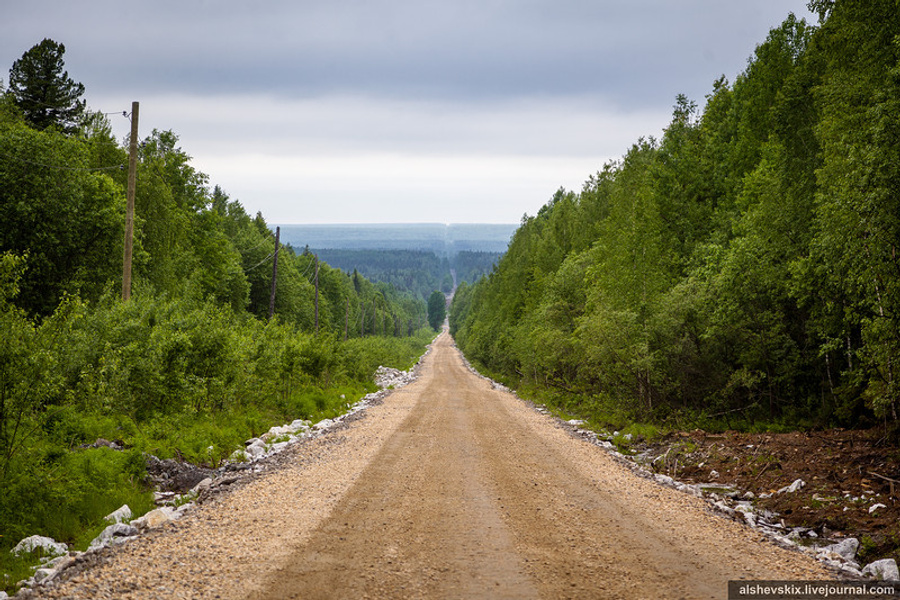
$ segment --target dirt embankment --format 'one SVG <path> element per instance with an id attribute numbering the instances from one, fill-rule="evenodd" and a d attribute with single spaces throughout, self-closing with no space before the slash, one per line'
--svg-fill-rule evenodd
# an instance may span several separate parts
<path id="1" fill-rule="evenodd" d="M 102 564 L 42 593 L 47 598 L 410 598 L 722 598 L 730 579 L 824 579 L 832 576 L 806 555 L 774 546 L 748 527 L 712 514 L 704 501 L 635 475 L 600 448 L 573 435 L 571 430 L 468 371 L 448 335 L 442 335 L 423 364 L 420 379 L 367 410 L 365 416 L 280 456 L 284 465 L 203 504 L 175 524 L 109 552 Z"/>
<path id="2" fill-rule="evenodd" d="M 860 540 L 859 561 L 864 563 L 883 558 L 900 558 L 900 450 L 888 443 L 881 430 L 857 431 L 835 429 L 803 433 L 765 434 L 682 432 L 650 445 L 635 445 L 640 461 L 653 470 L 687 483 L 724 483 L 755 494 L 757 505 L 775 511 L 788 527 L 805 528 L 808 541 L 824 538 L 856 537 Z M 806 484 L 794 492 L 778 492 L 798 479 Z"/>

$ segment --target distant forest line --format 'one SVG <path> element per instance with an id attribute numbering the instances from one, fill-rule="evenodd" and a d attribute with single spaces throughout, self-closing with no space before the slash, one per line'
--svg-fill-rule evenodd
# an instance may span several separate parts
<path id="1" fill-rule="evenodd" d="M 466 251 L 503 253 L 506 249 L 518 224 L 453 224 L 422 223 L 418 224 L 324 224 L 320 225 L 290 224 L 280 225 L 283 242 L 299 249 L 304 247 L 326 249 L 388 250 L 414 250 L 434 252 L 438 257 L 452 259 L 457 253 Z"/>
<path id="2" fill-rule="evenodd" d="M 392 285 L 399 291 L 412 293 L 425 301 L 435 289 L 449 294 L 455 285 L 463 282 L 474 283 L 491 272 L 502 255 L 500 252 L 474 251 L 460 251 L 450 258 L 440 257 L 432 251 L 415 250 L 323 249 L 304 249 L 304 252 L 312 253 L 330 265 L 349 273 L 356 272 L 373 281 Z"/>

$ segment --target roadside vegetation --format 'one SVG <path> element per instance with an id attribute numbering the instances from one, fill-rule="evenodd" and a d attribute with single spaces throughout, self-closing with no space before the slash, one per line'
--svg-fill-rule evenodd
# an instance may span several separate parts
<path id="1" fill-rule="evenodd" d="M 588 178 L 580 192 L 561 190 L 534 216 L 525 218 L 493 274 L 475 284 L 459 286 L 450 313 L 451 332 L 470 360 L 527 393 L 578 416 L 623 426 L 629 422 L 652 422 L 665 429 L 787 430 L 799 427 L 884 427 L 896 433 L 900 392 L 900 254 L 900 128 L 900 26 L 894 1 L 812 1 L 821 21 L 815 26 L 790 16 L 763 41 L 735 80 L 717 79 L 701 112 L 694 102 L 680 95 L 662 139 L 639 139 L 623 156 Z"/>
<path id="2" fill-rule="evenodd" d="M 172 131 L 155 131 L 140 141 L 137 176 L 133 290 L 130 301 L 121 301 L 127 150 L 113 138 L 107 117 L 90 111 L 79 97 L 84 90 L 63 72 L 63 45 L 44 39 L 12 67 L 9 90 L 0 89 L 0 491 L 0 588 L 12 591 L 36 557 L 14 558 L 9 551 L 22 537 L 38 534 L 84 549 L 99 530 L 102 518 L 126 502 L 138 516 L 153 506 L 153 496 L 145 481 L 147 454 L 217 467 L 252 437 L 286 421 L 334 417 L 374 387 L 372 376 L 379 364 L 404 369 L 413 365 L 430 339 L 424 301 L 391 286 L 333 268 L 309 254 L 279 248 L 274 304 L 271 295 L 276 242 L 262 215 L 252 216 L 194 167 Z"/>

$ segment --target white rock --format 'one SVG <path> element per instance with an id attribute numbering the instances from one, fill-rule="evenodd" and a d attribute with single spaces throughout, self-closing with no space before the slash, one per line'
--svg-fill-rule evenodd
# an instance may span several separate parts
<path id="1" fill-rule="evenodd" d="M 104 520 L 111 523 L 125 523 L 129 521 L 134 517 L 129 506 L 126 504 L 115 511 L 106 516 Z"/>
<path id="2" fill-rule="evenodd" d="M 207 477 L 194 486 L 190 491 L 193 493 L 198 495 L 203 492 L 209 490 L 213 482 L 211 478 Z"/>
<path id="3" fill-rule="evenodd" d="M 302 430 L 308 429 L 310 424 L 309 421 L 299 419 L 293 421 L 290 425 L 290 427 L 294 432 Z"/>
<path id="4" fill-rule="evenodd" d="M 877 509 L 882 508 L 887 508 L 887 506 L 883 504 L 879 503 L 877 503 L 873 505 L 868 509 L 869 514 L 870 514 L 874 513 Z"/>
<path id="5" fill-rule="evenodd" d="M 154 501 L 158 504 L 162 502 L 170 500 L 174 498 L 176 494 L 173 492 L 154 492 Z"/>
<path id="6" fill-rule="evenodd" d="M 855 557 L 859 547 L 859 541 L 855 538 L 847 538 L 838 543 L 827 546 L 820 549 L 820 552 L 827 553 L 834 553 L 844 560 L 848 561 L 852 561 Z"/>
<path id="7" fill-rule="evenodd" d="M 330 419 L 325 419 L 320 421 L 313 425 L 313 428 L 320 431 L 326 429 L 330 427 L 334 424 L 334 421 Z"/>
<path id="8" fill-rule="evenodd" d="M 735 510 L 729 507 L 724 501 L 720 500 L 716 502 L 715 501 L 714 506 L 721 511 L 729 515 L 735 515 Z"/>
<path id="9" fill-rule="evenodd" d="M 801 479 L 797 479 L 791 484 L 780 489 L 779 489 L 777 493 L 793 493 L 798 491 L 807 484 Z"/>
<path id="10" fill-rule="evenodd" d="M 25 552 L 32 552 L 38 549 L 42 549 L 45 553 L 53 555 L 60 555 L 68 553 L 68 547 L 64 544 L 56 541 L 50 537 L 34 535 L 21 540 L 11 551 L 14 554 L 19 555 Z"/>
<path id="11" fill-rule="evenodd" d="M 290 445 L 290 441 L 286 441 L 284 442 L 280 442 L 273 445 L 269 452 L 273 454 L 282 452 L 286 448 Z"/>
<path id="12" fill-rule="evenodd" d="M 131 522 L 131 525 L 140 529 L 152 529 L 161 526 L 174 520 L 173 516 L 176 510 L 168 506 L 164 506 L 149 512 L 143 516 Z"/>
<path id="13" fill-rule="evenodd" d="M 679 484 L 675 486 L 681 491 L 685 492 L 694 496 L 698 498 L 702 498 L 703 494 L 702 490 L 700 486 L 696 484 Z"/>
<path id="14" fill-rule="evenodd" d="M 245 448 L 244 452 L 251 460 L 259 458 L 266 454 L 266 446 L 264 441 L 260 439 L 255 439 L 252 443 Z"/>
<path id="15" fill-rule="evenodd" d="M 89 550 L 103 547 L 111 543 L 114 538 L 121 538 L 134 536 L 138 534 L 138 529 L 132 525 L 121 523 L 114 523 L 103 530 L 90 544 Z"/>
<path id="16" fill-rule="evenodd" d="M 34 577 L 35 582 L 41 582 L 46 583 L 53 579 L 59 573 L 75 562 L 75 558 L 69 555 L 65 555 L 57 558 L 40 568 L 36 570 Z M 4 597 L 0 596 L 0 600 Z"/>
<path id="17" fill-rule="evenodd" d="M 35 582 L 41 582 L 49 578 L 57 572 L 51 568 L 40 568 L 35 571 L 33 578 Z"/>
<path id="18" fill-rule="evenodd" d="M 654 479 L 659 483 L 669 486 L 674 486 L 675 482 L 672 477 L 660 474 L 655 474 Z"/>
<path id="19" fill-rule="evenodd" d="M 896 581 L 900 580 L 900 572 L 894 559 L 889 558 L 876 561 L 865 566 L 862 571 L 863 575 L 886 581 Z"/>
<path id="20" fill-rule="evenodd" d="M 5 591 L 0 591 L 0 600 L 8 600 L 9 596 L 8 595 Z"/>

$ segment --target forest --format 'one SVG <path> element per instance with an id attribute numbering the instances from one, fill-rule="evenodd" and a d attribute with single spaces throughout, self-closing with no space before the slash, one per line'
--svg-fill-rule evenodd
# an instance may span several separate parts
<path id="1" fill-rule="evenodd" d="M 309 250 L 330 264 L 347 272 L 358 272 L 370 280 L 391 285 L 397 289 L 410 292 L 425 302 L 435 289 L 447 293 L 452 291 L 454 282 L 453 271 L 456 275 L 455 283 L 467 282 L 473 283 L 491 271 L 501 255 L 497 252 L 463 250 L 447 258 L 439 258 L 433 251 L 388 249 L 336 249 Z"/>
<path id="2" fill-rule="evenodd" d="M 126 502 L 138 513 L 153 507 L 153 492 L 144 482 L 146 454 L 218 467 L 250 438 L 286 421 L 334 417 L 375 386 L 371 378 L 378 365 L 410 368 L 433 335 L 427 327 L 425 302 L 414 295 L 332 267 L 309 254 L 280 247 L 261 213 L 253 216 L 194 167 L 172 131 L 153 131 L 139 142 L 135 198 L 134 281 L 130 301 L 121 300 L 128 150 L 113 137 L 107 116 L 87 109 L 82 87 L 64 72 L 64 46 L 46 38 L 13 64 L 7 89 L 0 84 L 0 490 L 0 588 L 12 589 L 24 568 L 7 550 L 26 535 L 41 534 L 83 549 L 103 526 L 102 518 Z M 276 256 L 278 269 L 273 304 L 271 294 Z"/>
<path id="3" fill-rule="evenodd" d="M 885 425 L 896 433 L 900 369 L 900 154 L 900 23 L 897 0 L 814 0 L 809 4 L 819 21 L 812 25 L 791 15 L 758 44 L 745 69 L 730 81 L 724 76 L 714 81 L 702 109 L 693 100 L 678 95 L 671 121 L 660 138 L 638 139 L 621 157 L 589 176 L 579 192 L 560 189 L 536 215 L 525 217 L 494 272 L 476 284 L 460 286 L 450 310 L 451 331 L 469 359 L 495 375 L 535 392 L 576 414 L 613 416 L 683 428 L 758 428 Z"/>

